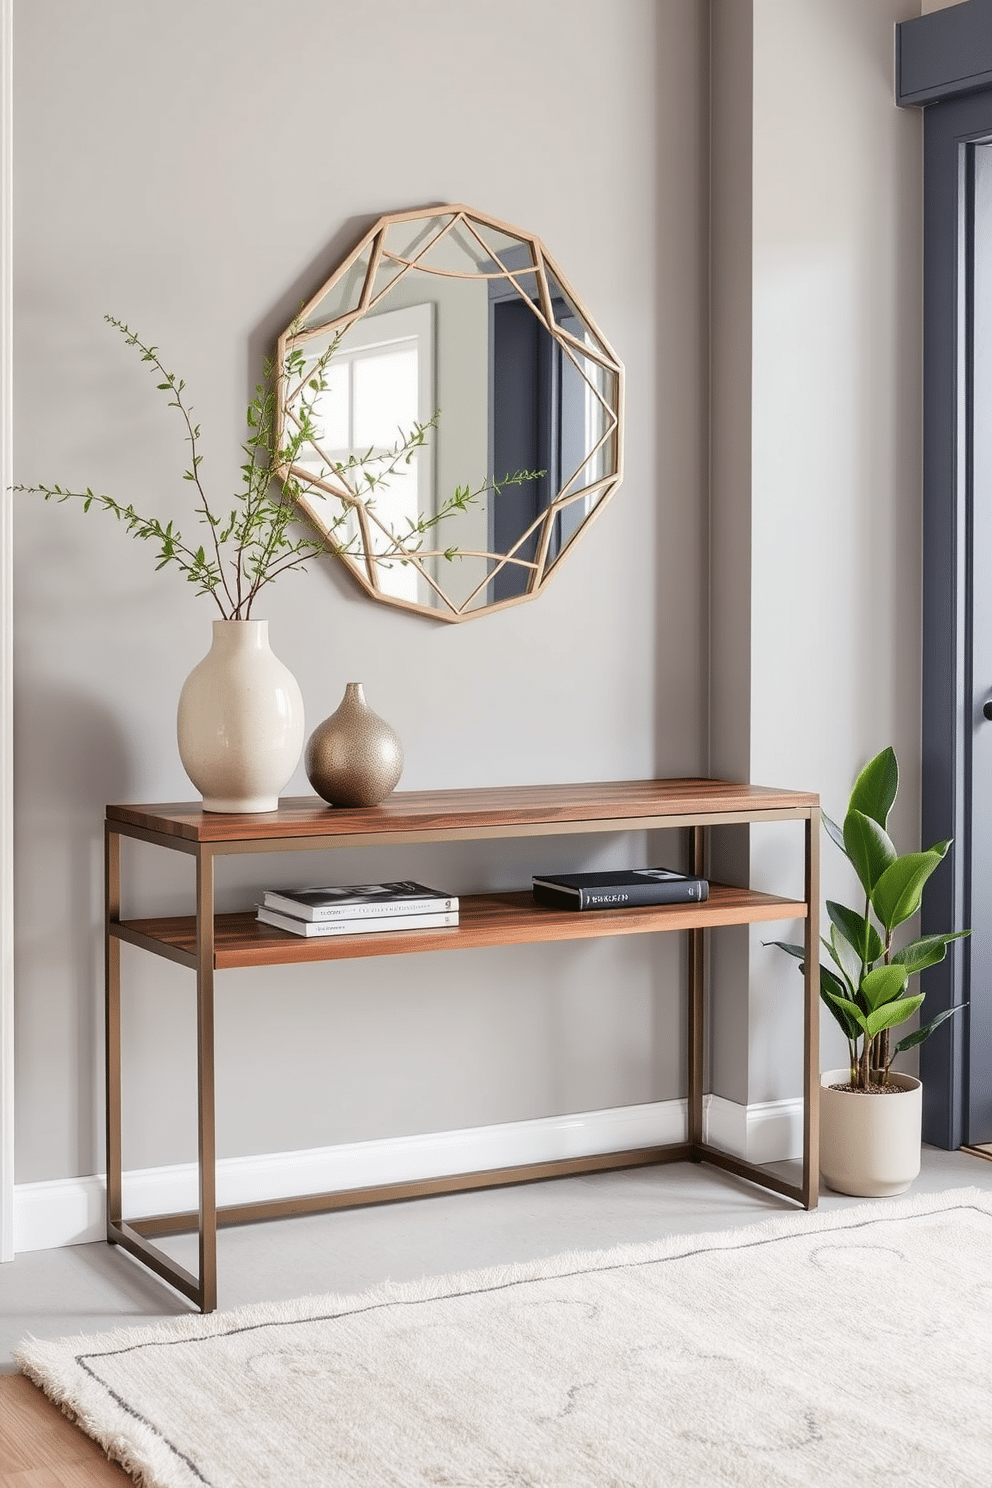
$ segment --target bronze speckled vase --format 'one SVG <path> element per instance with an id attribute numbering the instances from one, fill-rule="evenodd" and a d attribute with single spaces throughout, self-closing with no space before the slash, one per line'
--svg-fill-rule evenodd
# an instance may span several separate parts
<path id="1" fill-rule="evenodd" d="M 339 708 L 314 730 L 306 744 L 305 769 L 311 784 L 318 795 L 333 806 L 352 807 L 377 805 L 395 788 L 403 769 L 403 751 L 396 732 L 368 706 L 361 683 L 348 683 Z"/>

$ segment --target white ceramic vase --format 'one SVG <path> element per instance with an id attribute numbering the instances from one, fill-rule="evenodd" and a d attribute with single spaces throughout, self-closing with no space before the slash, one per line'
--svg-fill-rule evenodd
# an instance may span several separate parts
<path id="1" fill-rule="evenodd" d="M 850 1077 L 849 1069 L 831 1070 L 821 1075 L 820 1104 L 820 1175 L 830 1188 L 844 1194 L 866 1197 L 886 1197 L 904 1192 L 918 1175 L 921 1164 L 922 1122 L 922 1087 L 919 1079 L 890 1071 L 889 1082 L 898 1087 L 898 1093 L 874 1094 L 832 1089 L 833 1085 L 846 1083 Z"/>
<path id="2" fill-rule="evenodd" d="M 203 797 L 203 810 L 221 813 L 257 813 L 277 810 L 279 793 L 290 779 L 300 759 L 304 737 L 304 712 L 301 691 L 294 677 L 270 649 L 267 620 L 215 620 L 211 650 L 188 676 L 180 694 L 177 724 L 179 752 L 185 770 Z"/>

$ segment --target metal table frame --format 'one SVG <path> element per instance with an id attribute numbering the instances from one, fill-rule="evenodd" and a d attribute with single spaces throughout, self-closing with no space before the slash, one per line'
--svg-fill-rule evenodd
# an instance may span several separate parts
<path id="1" fill-rule="evenodd" d="M 198 807 L 109 807 L 106 825 L 106 1027 L 107 1240 L 124 1248 L 207 1313 L 217 1306 L 217 1227 L 586 1172 L 684 1160 L 709 1163 L 812 1209 L 818 1199 L 818 855 L 819 811 L 815 797 L 803 796 L 800 805 L 778 805 L 773 791 L 760 804 L 720 810 L 701 800 L 699 810 L 612 815 L 537 822 L 501 805 L 491 820 L 460 826 L 457 809 L 446 818 L 442 807 L 461 796 L 459 792 L 431 796 L 435 810 L 431 825 L 375 827 L 375 815 L 355 811 L 348 829 L 312 834 L 279 835 L 278 812 L 264 817 L 264 833 L 250 816 L 212 822 L 204 829 L 186 824 Z M 464 1174 L 217 1208 L 216 1187 L 214 1000 L 216 969 L 228 965 L 280 963 L 625 933 L 629 930 L 684 930 L 688 936 L 688 1118 L 685 1142 Z M 715 825 L 801 819 L 805 827 L 804 900 L 784 901 L 746 891 L 727 891 L 724 904 L 713 889 L 708 904 L 580 915 L 544 910 L 540 921 L 518 905 L 504 908 L 514 896 L 496 896 L 484 923 L 469 920 L 451 931 L 304 940 L 266 927 L 245 928 L 242 917 L 215 916 L 215 867 L 218 856 L 506 836 L 686 828 L 690 871 L 703 875 L 707 831 Z M 721 1151 L 703 1139 L 705 1019 L 704 956 L 707 928 L 788 917 L 803 914 L 805 943 L 803 1084 L 804 1127 L 801 1181 L 796 1185 L 756 1164 Z M 199 1198 L 197 1210 L 126 1220 L 122 1202 L 121 945 L 124 941 L 196 971 L 196 997 Z M 192 856 L 196 874 L 196 911 L 193 920 L 121 920 L 121 837 L 127 837 Z M 153 1243 L 156 1237 L 196 1230 L 200 1244 L 195 1276 Z M 225 921 L 235 925 L 231 950 L 221 954 Z"/>

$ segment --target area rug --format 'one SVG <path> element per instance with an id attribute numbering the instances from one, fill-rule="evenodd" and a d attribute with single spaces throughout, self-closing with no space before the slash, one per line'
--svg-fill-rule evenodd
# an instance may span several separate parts
<path id="1" fill-rule="evenodd" d="M 88 1337 L 21 1344 L 19 1365 L 141 1482 L 157 1488 L 287 1488 L 681 1488 L 686 1485 L 966 1488 L 992 1485 L 992 1195 L 971 1189 L 783 1218 L 748 1228 L 380 1288 L 352 1297 L 327 1296 Z"/>

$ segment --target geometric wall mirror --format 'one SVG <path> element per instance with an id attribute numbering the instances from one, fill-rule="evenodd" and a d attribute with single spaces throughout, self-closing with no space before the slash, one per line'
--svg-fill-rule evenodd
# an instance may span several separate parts
<path id="1" fill-rule="evenodd" d="M 383 216 L 279 339 L 278 448 L 292 435 L 293 459 L 276 471 L 290 495 L 372 598 L 455 623 L 535 597 L 622 481 L 623 369 L 610 346 L 537 238 L 464 206 L 441 206 Z"/>

